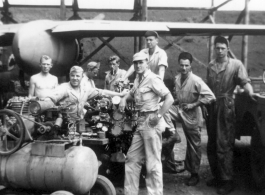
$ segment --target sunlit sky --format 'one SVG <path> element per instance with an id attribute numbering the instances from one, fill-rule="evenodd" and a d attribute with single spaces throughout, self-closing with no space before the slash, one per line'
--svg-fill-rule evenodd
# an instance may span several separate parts
<path id="1" fill-rule="evenodd" d="M 79 7 L 83 9 L 121 9 L 125 9 L 129 10 L 133 9 L 134 4 L 134 0 L 78 0 Z M 207 8 L 211 7 L 212 0 L 147 0 L 148 7 L 194 7 Z M 61 0 L 8 0 L 12 7 L 12 4 L 19 5 L 19 4 L 26 5 L 60 5 Z M 233 0 L 224 6 L 218 10 L 227 10 L 231 11 L 235 10 L 239 11 L 244 9 L 245 5 L 245 0 Z M 265 11 L 265 0 L 250 0 L 249 6 L 249 10 L 256 11 Z M 219 5 L 227 0 L 214 0 L 215 6 Z M 65 5 L 72 5 L 72 0 L 65 0 Z M 0 1 L 0 6 L 4 5 L 2 1 Z"/>

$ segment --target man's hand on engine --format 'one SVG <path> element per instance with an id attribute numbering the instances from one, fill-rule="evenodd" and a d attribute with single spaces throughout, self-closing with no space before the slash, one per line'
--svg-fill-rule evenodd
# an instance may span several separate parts
<path id="1" fill-rule="evenodd" d="M 124 110 L 126 106 L 126 100 L 123 98 L 122 98 L 119 104 L 119 108 L 120 112 L 124 112 Z"/>
<path id="2" fill-rule="evenodd" d="M 125 89 L 121 92 L 122 96 L 122 97 L 129 93 L 129 90 L 127 89 Z"/>

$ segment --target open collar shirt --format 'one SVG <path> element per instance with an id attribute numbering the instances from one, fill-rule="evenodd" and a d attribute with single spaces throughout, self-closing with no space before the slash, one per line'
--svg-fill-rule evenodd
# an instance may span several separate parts
<path id="1" fill-rule="evenodd" d="M 118 79 L 119 81 L 119 79 L 124 77 L 126 73 L 126 71 L 122 69 L 118 69 L 116 73 L 114 75 L 110 72 L 112 71 L 107 71 L 106 74 L 107 72 L 105 79 L 105 84 L 104 89 L 106 89 L 111 91 L 115 91 L 115 86 L 117 82 Z"/>
<path id="2" fill-rule="evenodd" d="M 232 97 L 236 85 L 244 86 L 245 84 L 249 82 L 248 76 L 245 68 L 241 61 L 234 59 L 228 58 L 228 62 L 222 66 L 223 67 L 219 70 L 218 71 L 216 59 L 209 63 L 208 71 L 209 75 L 208 73 L 207 83 L 217 98 L 221 97 L 228 96 Z"/>
<path id="3" fill-rule="evenodd" d="M 89 99 L 91 99 L 101 94 L 102 94 L 102 90 L 96 88 L 92 88 L 84 87 L 84 85 L 80 85 L 79 91 L 74 90 L 71 85 L 69 81 L 68 83 L 64 83 L 60 85 L 54 90 L 52 94 L 48 95 L 48 96 L 54 103 L 58 103 L 66 106 L 71 104 L 75 104 L 76 105 L 71 107 L 71 111 L 69 113 L 69 117 L 74 120 L 78 120 L 83 119 L 84 115 L 84 106 L 85 102 Z"/>
<path id="4" fill-rule="evenodd" d="M 175 99 L 179 100 L 179 104 L 176 108 L 178 113 L 186 127 L 191 128 L 196 128 L 201 125 L 203 119 L 202 114 L 199 107 L 196 107 L 190 110 L 184 111 L 182 108 L 182 104 L 186 103 L 187 104 L 194 103 L 198 101 L 199 101 L 203 104 L 209 104 L 216 99 L 213 93 L 203 80 L 199 77 L 190 72 L 188 76 L 182 84 L 181 83 L 181 74 L 178 74 L 175 78 L 175 89 L 174 87 Z"/>
<path id="5" fill-rule="evenodd" d="M 162 49 L 159 47 L 157 45 L 154 52 L 151 57 L 149 54 L 149 48 L 147 48 L 140 51 L 146 53 L 149 57 L 148 61 L 149 69 L 154 73 L 158 75 L 159 71 L 159 66 L 164 65 L 167 69 L 168 65 L 168 61 L 167 63 L 168 58 L 166 52 Z"/>
<path id="6" fill-rule="evenodd" d="M 170 92 L 163 82 L 160 77 L 149 70 L 147 70 L 142 77 L 142 78 L 141 82 L 139 79 L 139 75 L 137 75 L 135 81 L 134 80 L 134 85 L 130 92 L 130 95 L 135 98 L 134 99 L 136 104 L 136 109 L 140 111 L 140 112 L 155 111 L 159 109 L 159 103 L 161 98 L 165 96 Z"/>

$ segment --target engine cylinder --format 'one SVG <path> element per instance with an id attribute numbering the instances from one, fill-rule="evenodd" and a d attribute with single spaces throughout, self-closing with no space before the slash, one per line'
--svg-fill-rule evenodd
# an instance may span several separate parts
<path id="1" fill-rule="evenodd" d="M 53 155 L 60 150 L 61 147 L 54 148 L 50 146 L 46 146 L 46 150 L 39 146 L 34 146 L 34 152 L 32 152 L 32 144 L 30 144 L 9 156 L 0 156 L 0 184 L 6 186 L 16 188 L 41 190 L 50 191 L 64 190 L 69 191 L 75 194 L 83 194 L 88 193 L 96 181 L 98 173 L 98 161 L 96 155 L 90 148 L 81 146 L 73 146 L 67 149 L 62 153 L 65 155 Z"/>

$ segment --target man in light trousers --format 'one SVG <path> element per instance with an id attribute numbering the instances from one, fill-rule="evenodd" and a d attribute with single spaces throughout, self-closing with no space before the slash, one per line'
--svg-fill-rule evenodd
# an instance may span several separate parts
<path id="1" fill-rule="evenodd" d="M 133 57 L 134 68 L 137 74 L 137 76 L 134 82 L 134 86 L 128 94 L 122 98 L 119 108 L 122 112 L 126 105 L 126 101 L 134 99 L 136 103 L 136 108 L 138 111 L 137 127 L 130 147 L 127 156 L 125 164 L 125 176 L 124 191 L 126 195 L 137 195 L 139 190 L 139 179 L 142 166 L 145 162 L 147 171 L 146 178 L 146 186 L 149 195 L 163 195 L 163 181 L 161 157 L 162 141 L 162 132 L 165 128 L 165 121 L 162 117 L 172 104 L 173 102 L 173 97 L 159 76 L 151 72 L 151 71 L 148 67 L 148 56 L 144 53 L 140 52 L 135 54 Z M 159 103 L 161 98 L 165 99 L 163 104 L 160 108 Z"/>

